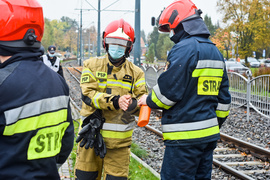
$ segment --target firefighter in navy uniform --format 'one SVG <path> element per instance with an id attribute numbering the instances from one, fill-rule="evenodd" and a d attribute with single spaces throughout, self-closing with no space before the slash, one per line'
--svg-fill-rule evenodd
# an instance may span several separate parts
<path id="1" fill-rule="evenodd" d="M 122 19 L 112 22 L 107 26 L 103 34 L 103 44 L 107 54 L 102 57 L 97 57 L 84 61 L 81 79 L 82 101 L 83 101 L 81 113 L 83 121 L 82 130 L 89 124 L 89 117 L 98 110 L 105 120 L 105 122 L 100 130 L 105 147 L 98 150 L 93 144 L 92 148 L 82 143 L 84 139 L 79 143 L 75 168 L 75 173 L 76 179 L 80 180 L 101 179 L 103 169 L 103 179 L 120 180 L 127 179 L 129 170 L 130 154 L 130 146 L 132 142 L 132 133 L 136 124 L 134 115 L 139 115 L 139 108 L 137 105 L 137 99 L 147 93 L 145 82 L 144 72 L 125 58 L 128 57 L 135 39 L 134 34 L 134 29 L 126 22 Z"/>
<path id="2" fill-rule="evenodd" d="M 170 33 L 170 39 L 175 43 L 168 55 L 166 71 L 161 74 L 151 93 L 147 96 L 143 96 L 138 103 L 140 105 L 145 104 L 154 109 L 163 109 L 162 122 L 162 129 L 164 141 L 166 146 L 161 173 L 161 179 L 165 180 L 194 179 L 211 179 L 213 152 L 216 146 L 217 141 L 220 137 L 220 133 L 219 129 L 229 114 L 231 99 L 229 91 L 229 84 L 224 61 L 222 55 L 216 47 L 208 38 L 210 34 L 205 24 L 200 16 L 201 12 L 190 0 L 178 0 L 169 5 L 160 15 L 158 21 L 158 25 L 159 31 Z"/>
<path id="3" fill-rule="evenodd" d="M 44 28 L 43 10 L 39 3 L 35 0 L 0 0 L 1 21 L 0 32 L 0 160 L 0 179 L 7 180 L 56 180 L 60 179 L 58 169 L 67 159 L 73 147 L 74 135 L 74 131 L 69 103 L 69 88 L 63 79 L 44 65 L 40 60 L 42 53 L 40 49 Z"/>
<path id="4" fill-rule="evenodd" d="M 41 58 L 44 63 L 45 64 L 54 71 L 56 72 L 63 77 L 63 72 L 62 67 L 60 63 L 60 58 L 59 58 L 55 55 L 56 47 L 53 45 L 52 45 L 48 47 L 47 54 L 42 56 L 41 57 Z"/>

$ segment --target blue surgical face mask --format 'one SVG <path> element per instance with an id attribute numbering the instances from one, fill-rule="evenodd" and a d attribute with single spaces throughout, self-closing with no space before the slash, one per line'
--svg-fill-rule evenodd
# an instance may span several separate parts
<path id="1" fill-rule="evenodd" d="M 174 35 L 174 30 L 170 30 L 169 38 L 170 37 L 171 39 Z"/>
<path id="2" fill-rule="evenodd" d="M 108 52 L 113 59 L 118 59 L 124 56 L 125 54 L 126 47 L 121 46 L 117 45 L 111 45 L 110 43 L 109 47 Z"/>
<path id="3" fill-rule="evenodd" d="M 55 55 L 56 54 L 52 54 L 48 53 L 50 57 L 54 57 Z"/>

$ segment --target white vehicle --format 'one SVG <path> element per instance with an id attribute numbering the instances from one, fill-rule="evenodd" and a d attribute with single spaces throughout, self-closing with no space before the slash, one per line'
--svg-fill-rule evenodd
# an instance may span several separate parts
<path id="1" fill-rule="evenodd" d="M 261 66 L 259 61 L 255 58 L 251 57 L 248 57 L 247 60 L 248 64 L 249 62 L 250 67 L 255 68 L 257 68 Z M 245 64 L 245 59 L 241 59 L 240 62 L 243 64 Z"/>
<path id="2" fill-rule="evenodd" d="M 234 61 L 225 61 L 226 68 L 227 72 L 236 72 L 240 74 L 243 74 L 248 70 L 250 69 L 242 64 L 242 63 Z"/>

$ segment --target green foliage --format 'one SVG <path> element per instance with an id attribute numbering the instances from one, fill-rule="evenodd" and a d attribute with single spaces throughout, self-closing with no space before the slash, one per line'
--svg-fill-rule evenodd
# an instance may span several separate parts
<path id="1" fill-rule="evenodd" d="M 44 36 L 43 34 L 42 44 L 46 50 L 50 45 L 55 45 L 57 49 L 58 50 L 71 52 L 72 54 L 76 54 L 78 41 L 77 43 L 78 37 L 78 25 L 76 21 L 77 20 L 73 20 L 68 17 L 63 16 L 60 20 L 50 20 L 46 18 L 45 19 Z M 96 44 L 97 40 L 96 42 L 97 33 L 94 26 L 91 26 L 91 27 L 87 29 L 83 29 L 82 36 L 83 41 L 87 43 L 84 44 L 88 44 L 90 38 L 91 47 L 92 51 Z M 85 50 L 88 51 L 88 46 L 84 46 Z"/>
<path id="2" fill-rule="evenodd" d="M 128 179 L 131 180 L 158 180 L 158 178 L 151 173 L 148 169 L 144 168 L 141 164 L 131 157 L 131 161 L 129 167 L 129 175 Z"/>
<path id="3" fill-rule="evenodd" d="M 131 150 L 134 154 L 140 158 L 146 158 L 148 155 L 147 151 L 139 147 L 140 146 L 135 143 L 132 143 L 131 148 Z"/>
<path id="4" fill-rule="evenodd" d="M 155 47 L 154 43 L 152 43 L 149 48 L 148 52 L 146 56 L 146 61 L 152 63 L 154 62 L 155 52 Z"/>
<path id="5" fill-rule="evenodd" d="M 228 32 L 234 32 L 236 35 L 235 40 L 237 39 L 239 42 L 239 53 L 241 57 L 248 57 L 252 56 L 252 51 L 261 51 L 264 49 L 269 49 L 270 39 L 270 20 L 269 22 L 270 0 L 221 0 L 217 2 L 218 9 L 223 15 L 224 13 L 223 22 L 227 24 L 226 28 Z M 265 54 L 270 54 L 269 52 Z"/>
<path id="6" fill-rule="evenodd" d="M 219 25 L 213 25 L 211 18 L 212 17 L 210 17 L 206 14 L 204 17 L 204 21 L 207 27 L 208 28 L 211 35 L 214 35 L 216 31 L 219 27 Z"/>
<path id="7" fill-rule="evenodd" d="M 155 26 L 152 33 L 150 35 L 150 40 L 148 44 L 151 45 L 152 44 L 156 45 L 158 40 L 159 36 L 158 28 Z M 155 55 L 157 53 L 156 49 L 154 49 L 155 51 Z"/>
<path id="8" fill-rule="evenodd" d="M 170 51 L 170 50 L 174 44 L 170 39 L 168 34 L 160 34 L 157 42 L 156 49 L 156 56 L 158 60 L 166 60 L 167 58 L 167 52 Z"/>
<path id="9" fill-rule="evenodd" d="M 54 30 L 49 20 L 50 19 L 45 18 L 45 23 L 44 32 L 42 40 L 42 44 L 44 47 L 46 51 L 48 47 L 54 43 L 54 36 L 52 36 L 52 35 L 54 31 Z"/>
<path id="10" fill-rule="evenodd" d="M 73 171 L 75 167 L 76 157 L 77 153 L 76 155 L 77 149 L 77 145 L 79 145 L 75 142 L 76 140 L 76 138 L 78 134 L 79 128 L 79 123 L 80 119 L 76 120 L 73 121 L 74 127 L 74 132 L 75 136 L 74 139 L 74 144 L 72 152 L 71 151 L 70 157 L 72 161 L 72 170 L 73 168 L 72 172 L 70 172 L 72 177 L 74 177 L 74 171 Z"/>

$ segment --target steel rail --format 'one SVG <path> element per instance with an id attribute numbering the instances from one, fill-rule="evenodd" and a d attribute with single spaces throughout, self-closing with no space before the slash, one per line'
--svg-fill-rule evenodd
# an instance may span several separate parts
<path id="1" fill-rule="evenodd" d="M 269 161 L 270 159 L 270 151 L 266 149 L 250 143 L 233 137 L 225 134 L 224 133 L 220 133 L 221 139 L 222 140 L 231 142 L 236 145 L 242 148 L 245 148 L 249 150 L 254 153 L 261 155 L 263 157 L 268 159 Z M 260 158 L 259 156 L 258 158 Z"/>

